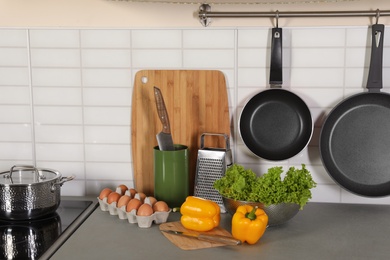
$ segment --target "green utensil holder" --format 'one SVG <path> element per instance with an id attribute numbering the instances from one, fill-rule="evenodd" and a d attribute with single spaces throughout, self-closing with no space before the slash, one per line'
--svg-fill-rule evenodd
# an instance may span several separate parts
<path id="1" fill-rule="evenodd" d="M 179 207 L 182 205 L 189 194 L 189 151 L 188 146 L 176 144 L 174 151 L 161 151 L 158 146 L 154 147 L 154 195 L 157 200 L 161 200 L 166 202 L 170 208 Z"/>

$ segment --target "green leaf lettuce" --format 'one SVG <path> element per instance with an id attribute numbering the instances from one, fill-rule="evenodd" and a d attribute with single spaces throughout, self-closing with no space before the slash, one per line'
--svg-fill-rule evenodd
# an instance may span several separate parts
<path id="1" fill-rule="evenodd" d="M 250 169 L 245 169 L 242 165 L 234 164 L 227 169 L 224 176 L 214 182 L 214 187 L 222 196 L 236 200 L 257 202 L 261 202 L 267 206 L 272 204 L 287 203 L 299 203 L 301 210 L 311 198 L 311 189 L 317 186 L 310 173 L 302 163 L 302 169 L 296 169 L 291 166 L 282 180 L 282 175 L 283 171 L 282 167 L 273 167 L 268 169 L 268 172 L 259 177 Z"/>

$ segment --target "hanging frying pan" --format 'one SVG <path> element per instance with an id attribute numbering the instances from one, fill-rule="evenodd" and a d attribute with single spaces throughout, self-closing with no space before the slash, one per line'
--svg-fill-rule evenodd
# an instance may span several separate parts
<path id="1" fill-rule="evenodd" d="M 372 27 L 372 39 L 371 56 L 367 86 L 368 92 L 356 94 L 344 100 L 334 107 L 327 117 L 322 127 L 320 135 L 320 155 L 323 163 L 329 175 L 342 187 L 355 194 L 370 197 L 386 196 L 390 194 L 390 94 L 380 92 L 382 85 L 382 74 L 384 25 L 375 23 Z"/>
<path id="2" fill-rule="evenodd" d="M 239 121 L 239 132 L 244 143 L 255 155 L 264 159 L 276 161 L 284 160 L 293 157 L 305 148 L 311 139 L 313 128 L 313 124 L 310 110 L 302 99 L 290 91 L 281 88 L 282 82 L 282 28 L 272 28 L 271 60 L 270 69 L 270 88 L 257 94 L 248 101 L 242 110 Z"/>

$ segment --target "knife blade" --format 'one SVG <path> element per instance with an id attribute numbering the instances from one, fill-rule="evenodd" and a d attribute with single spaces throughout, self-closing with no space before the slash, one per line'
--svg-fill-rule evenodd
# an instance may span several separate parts
<path id="1" fill-rule="evenodd" d="M 160 150 L 165 151 L 173 151 L 174 149 L 174 145 L 171 133 L 169 119 L 168 115 L 164 101 L 161 91 L 158 87 L 154 86 L 154 89 L 156 104 L 158 115 L 163 127 L 162 131 L 156 135 L 157 140 L 158 144 Z"/>
<path id="2" fill-rule="evenodd" d="M 171 230 L 160 230 L 166 233 L 184 237 L 196 239 L 213 243 L 219 243 L 229 245 L 240 245 L 242 242 L 239 240 L 235 239 L 232 237 L 224 236 L 220 235 L 204 234 L 202 233 L 198 234 L 186 232 Z"/>

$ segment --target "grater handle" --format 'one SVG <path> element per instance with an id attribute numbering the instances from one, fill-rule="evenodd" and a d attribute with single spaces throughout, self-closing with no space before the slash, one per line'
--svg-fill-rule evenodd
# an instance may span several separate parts
<path id="1" fill-rule="evenodd" d="M 219 133 L 204 133 L 201 135 L 200 148 L 201 149 L 205 148 L 204 147 L 204 142 L 205 136 L 223 136 L 225 140 L 226 144 L 225 150 L 230 150 L 230 146 L 229 137 L 227 134 Z"/>

